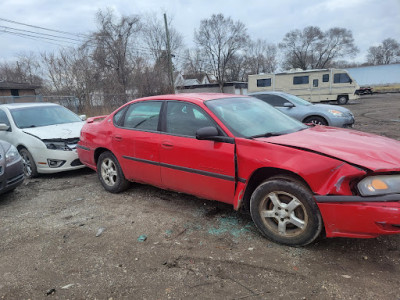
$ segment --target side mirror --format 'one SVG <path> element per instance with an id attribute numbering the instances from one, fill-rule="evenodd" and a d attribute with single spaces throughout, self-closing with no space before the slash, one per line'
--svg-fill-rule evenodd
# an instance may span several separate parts
<path id="1" fill-rule="evenodd" d="M 285 102 L 284 105 L 284 107 L 291 108 L 295 107 L 295 105 L 293 103 L 289 102 Z"/>
<path id="2" fill-rule="evenodd" d="M 82 121 L 86 121 L 87 120 L 87 116 L 85 114 L 83 115 L 79 115 L 79 117 L 80 117 Z"/>
<path id="3" fill-rule="evenodd" d="M 349 79 L 349 83 L 352 84 L 353 80 L 351 79 Z"/>
<path id="4" fill-rule="evenodd" d="M 201 140 L 213 140 L 213 141 L 229 143 L 234 144 L 234 138 L 219 135 L 217 128 L 212 126 L 208 126 L 208 127 L 199 128 L 196 132 L 196 139 Z"/>
<path id="5" fill-rule="evenodd" d="M 10 127 L 11 126 L 9 126 L 4 123 L 0 123 L 0 131 L 8 131 Z"/>
<path id="6" fill-rule="evenodd" d="M 210 138 L 218 136 L 218 131 L 216 127 L 210 126 L 211 127 L 207 127 L 199 128 L 196 132 L 196 139 L 203 140 L 212 139 Z"/>

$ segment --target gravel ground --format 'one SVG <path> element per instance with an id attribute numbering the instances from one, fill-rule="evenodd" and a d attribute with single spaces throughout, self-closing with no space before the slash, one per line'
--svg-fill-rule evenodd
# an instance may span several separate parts
<path id="1" fill-rule="evenodd" d="M 387 236 L 374 239 L 321 239 L 305 248 L 292 248 L 275 244 L 261 237 L 248 215 L 235 212 L 229 205 L 203 200 L 191 196 L 161 190 L 150 186 L 135 184 L 126 192 L 116 195 L 106 192 L 101 186 L 94 171 L 83 169 L 79 171 L 44 176 L 28 181 L 12 193 L 0 196 L 0 299 L 395 299 L 400 300 L 400 236 Z M 355 129 L 379 134 L 400 140 L 400 94 L 366 96 L 347 105 L 356 115 Z"/>

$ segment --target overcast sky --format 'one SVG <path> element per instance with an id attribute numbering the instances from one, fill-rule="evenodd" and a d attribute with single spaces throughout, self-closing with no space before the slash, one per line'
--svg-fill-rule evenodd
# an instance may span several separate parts
<path id="1" fill-rule="evenodd" d="M 25 31 L 16 31 L 15 29 L 38 31 L 38 29 L 8 22 L 1 19 L 5 19 L 26 24 L 75 33 L 87 33 L 96 29 L 95 14 L 100 9 L 104 10 L 108 7 L 112 8 L 118 15 L 143 14 L 156 13 L 161 19 L 164 12 L 173 20 L 172 25 L 183 35 L 186 46 L 193 46 L 193 33 L 199 26 L 201 20 L 209 17 L 213 14 L 221 13 L 245 24 L 252 39 L 262 38 L 272 43 L 279 43 L 286 33 L 294 29 L 302 29 L 307 26 L 317 26 L 324 30 L 334 27 L 343 27 L 351 30 L 355 39 L 355 43 L 361 51 L 354 61 L 363 62 L 369 46 L 379 44 L 383 40 L 390 37 L 400 41 L 400 0 L 240 0 L 223 1 L 213 0 L 131 0 L 127 1 L 89 0 L 0 0 L 0 7 L 0 62 L 12 60 L 20 53 L 29 52 L 51 51 L 60 47 L 49 42 L 58 43 L 50 40 L 46 43 L 29 37 L 20 37 L 4 31 L 10 31 L 33 35 Z"/>

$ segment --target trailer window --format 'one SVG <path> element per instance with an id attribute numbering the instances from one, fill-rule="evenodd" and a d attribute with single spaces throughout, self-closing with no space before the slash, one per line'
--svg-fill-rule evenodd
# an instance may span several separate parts
<path id="1" fill-rule="evenodd" d="M 257 82 L 257 87 L 266 87 L 271 86 L 271 78 L 266 78 L 268 79 L 258 79 Z"/>
<path id="2" fill-rule="evenodd" d="M 324 74 L 322 78 L 322 81 L 325 82 L 329 82 L 329 74 Z"/>
<path id="3" fill-rule="evenodd" d="M 293 83 L 294 85 L 303 84 L 308 84 L 309 82 L 309 76 L 294 76 L 293 79 Z"/>
<path id="4" fill-rule="evenodd" d="M 352 81 L 348 75 L 347 73 L 336 73 L 338 74 L 334 74 L 334 83 L 351 83 Z"/>
<path id="5" fill-rule="evenodd" d="M 318 87 L 318 79 L 314 79 L 313 82 L 313 87 Z"/>

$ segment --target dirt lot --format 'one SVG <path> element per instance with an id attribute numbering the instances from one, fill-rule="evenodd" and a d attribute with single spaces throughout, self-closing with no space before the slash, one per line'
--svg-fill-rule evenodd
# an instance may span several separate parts
<path id="1" fill-rule="evenodd" d="M 278 299 L 400 299 L 400 235 L 364 240 L 338 238 L 321 240 L 305 248 L 292 248 L 278 245 L 260 237 L 249 216 L 235 212 L 230 206 L 162 190 L 148 186 L 135 184 L 127 191 L 118 195 L 107 193 L 101 186 L 94 172 L 84 168 L 82 171 L 46 176 L 27 181 L 14 192 L 1 196 L 0 205 L 0 299 Z M 348 106 L 356 116 L 356 129 L 376 133 L 400 140 L 400 94 L 366 96 Z M 148 237 L 144 242 L 137 239 L 142 235 Z"/>

